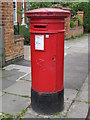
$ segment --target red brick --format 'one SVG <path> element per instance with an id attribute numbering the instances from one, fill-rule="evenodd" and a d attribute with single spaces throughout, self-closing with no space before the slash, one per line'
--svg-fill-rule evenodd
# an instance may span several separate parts
<path id="1" fill-rule="evenodd" d="M 14 30 L 13 17 L 13 0 L 10 0 L 12 1 L 8 3 L 7 1 L 5 4 L 5 2 L 1 4 L 1 9 L 0 13 L 2 10 L 2 19 L 0 21 L 0 25 L 1 23 L 4 27 L 4 35 L 5 49 L 5 60 L 7 61 L 16 57 L 20 56 L 20 53 L 23 53 L 21 55 L 25 54 L 24 53 L 24 49 L 23 51 L 24 47 L 24 43 L 22 39 L 21 42 L 19 40 L 19 45 L 16 46 L 17 42 L 13 41 L 15 40 L 14 37 L 14 32 L 13 28 Z M 22 44 L 23 42 L 23 46 Z"/>

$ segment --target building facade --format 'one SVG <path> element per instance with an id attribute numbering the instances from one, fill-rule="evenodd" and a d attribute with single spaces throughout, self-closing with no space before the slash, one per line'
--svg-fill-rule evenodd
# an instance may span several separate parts
<path id="1" fill-rule="evenodd" d="M 0 21 L 0 26 L 2 30 L 3 28 L 3 34 L 2 32 L 3 40 L 3 44 L 5 44 L 1 47 L 4 49 L 4 53 L 2 53 L 2 55 L 4 54 L 4 59 L 5 63 L 1 65 L 3 66 L 10 63 L 15 60 L 20 59 L 22 59 L 24 56 L 24 38 L 19 35 L 14 35 L 14 20 L 17 20 L 14 18 L 13 11 L 13 0 L 9 1 L 11 2 L 0 2 L 0 18 L 1 16 Z"/>

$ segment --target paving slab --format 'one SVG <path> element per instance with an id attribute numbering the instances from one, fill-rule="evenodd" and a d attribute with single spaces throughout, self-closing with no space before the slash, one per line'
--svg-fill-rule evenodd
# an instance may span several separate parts
<path id="1" fill-rule="evenodd" d="M 2 68 L 0 68 L 0 79 L 2 76 Z"/>
<path id="2" fill-rule="evenodd" d="M 87 78 L 82 86 L 78 95 L 76 99 L 77 101 L 81 101 L 89 103 L 87 102 L 89 102 L 88 99 L 88 78 Z"/>
<path id="3" fill-rule="evenodd" d="M 71 48 L 66 50 L 67 52 L 67 54 L 74 54 L 79 52 L 80 53 L 88 53 L 88 37 L 87 36 L 82 38 L 76 39 L 73 41 L 65 41 L 66 46 L 70 47 Z"/>
<path id="4" fill-rule="evenodd" d="M 2 78 L 0 78 L 0 91 L 2 91 Z"/>
<path id="5" fill-rule="evenodd" d="M 20 77 L 26 74 L 27 73 L 18 71 L 17 66 L 15 70 L 15 68 L 10 70 L 8 70 L 8 69 L 3 71 L 2 74 L 2 79 L 7 79 L 8 80 L 15 81 Z M 7 65 L 7 67 L 8 67 L 8 66 Z"/>
<path id="6" fill-rule="evenodd" d="M 90 89 L 90 73 L 89 71 L 88 78 L 88 100 L 90 104 L 90 91 L 89 93 Z"/>
<path id="7" fill-rule="evenodd" d="M 21 118 L 37 118 L 38 117 L 38 113 L 34 111 L 31 107 L 31 105 L 27 110 L 27 111 L 23 117 Z"/>
<path id="8" fill-rule="evenodd" d="M 75 101 L 75 102 L 71 107 L 67 114 L 67 117 L 70 118 L 86 118 L 88 113 L 88 104 L 83 102 L 79 102 Z"/>
<path id="9" fill-rule="evenodd" d="M 6 89 L 11 86 L 15 83 L 17 82 L 15 81 L 11 81 L 6 79 L 2 79 L 2 90 Z"/>
<path id="10" fill-rule="evenodd" d="M 27 118 L 40 118 L 37 116 L 33 115 L 29 113 L 26 113 L 22 118 L 21 120 L 25 120 Z"/>
<path id="11" fill-rule="evenodd" d="M 2 96 L 0 96 L 0 112 L 2 112 Z"/>
<path id="12" fill-rule="evenodd" d="M 88 52 L 88 37 L 85 39 L 84 40 L 83 39 L 81 40 L 79 39 L 79 40 L 74 40 L 74 41 L 66 41 L 65 45 L 66 44 L 66 46 L 68 46 L 69 47 L 69 49 L 67 49 L 67 52 L 70 51 L 71 53 L 69 54 L 78 53 L 79 52 L 79 53 L 85 53 Z M 83 41 L 82 40 L 83 40 Z"/>
<path id="13" fill-rule="evenodd" d="M 29 98 L 26 98 L 18 96 L 7 94 L 6 94 L 2 96 L 2 110 L 4 113 L 16 115 L 21 113 L 22 110 L 25 109 L 30 105 L 31 101 Z"/>
<path id="14" fill-rule="evenodd" d="M 17 74 L 12 76 L 7 77 L 6 79 L 12 81 L 16 81 L 24 76 L 26 73 L 22 72 L 17 72 Z"/>
<path id="15" fill-rule="evenodd" d="M 89 102 L 88 99 L 88 91 L 80 91 L 80 92 L 77 97 L 76 100 L 79 101 L 88 103 Z"/>
<path id="16" fill-rule="evenodd" d="M 18 81 L 13 85 L 4 90 L 5 92 L 19 95 L 24 96 L 29 96 L 30 98 L 31 94 L 31 90 L 30 83 L 29 81 L 25 81 L 22 80 Z"/>
<path id="17" fill-rule="evenodd" d="M 22 78 L 20 79 L 24 80 L 31 81 L 31 73 L 29 73 L 29 74 Z"/>
<path id="18" fill-rule="evenodd" d="M 2 92 L 0 90 L 0 96 L 2 96 Z"/>
<path id="19" fill-rule="evenodd" d="M 0 97 L 6 93 L 0 91 Z"/>
<path id="20" fill-rule="evenodd" d="M 88 73 L 88 55 L 86 54 L 81 54 L 77 53 L 79 54 L 74 54 L 66 56 L 65 59 L 65 76 L 64 80 L 65 88 L 74 89 L 80 89 L 86 78 Z"/>
<path id="21" fill-rule="evenodd" d="M 31 71 L 30 67 L 19 65 L 13 64 L 11 64 L 3 68 L 6 70 L 18 70 L 19 72 L 30 73 Z"/>
<path id="22" fill-rule="evenodd" d="M 64 89 L 64 101 L 68 103 L 70 103 L 75 99 L 78 92 L 77 90 L 71 89 Z"/>
<path id="23" fill-rule="evenodd" d="M 28 60 L 23 59 L 23 60 L 18 61 L 14 64 L 19 65 L 30 67 L 31 67 L 31 62 L 32 61 Z M 28 56 L 29 56 L 29 55 L 28 54 Z"/>
<path id="24" fill-rule="evenodd" d="M 10 77 L 15 75 L 19 72 L 18 71 L 14 69 L 12 70 L 3 70 L 2 73 L 2 78 Z"/>

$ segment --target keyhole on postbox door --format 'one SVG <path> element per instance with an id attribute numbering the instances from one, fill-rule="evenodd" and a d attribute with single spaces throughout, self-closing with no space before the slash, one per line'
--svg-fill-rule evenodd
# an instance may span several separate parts
<path id="1" fill-rule="evenodd" d="M 55 59 L 56 58 L 52 57 L 52 60 L 55 61 Z"/>

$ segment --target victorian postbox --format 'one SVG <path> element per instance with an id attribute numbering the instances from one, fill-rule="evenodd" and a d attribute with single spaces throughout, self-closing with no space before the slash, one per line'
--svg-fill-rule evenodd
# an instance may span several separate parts
<path id="1" fill-rule="evenodd" d="M 31 50 L 31 76 L 32 82 L 31 97 L 31 101 L 32 107 L 35 111 L 44 113 L 48 114 L 49 112 L 50 114 L 56 112 L 63 110 L 64 106 L 64 85 L 63 81 L 64 75 L 64 35 L 65 29 L 64 25 L 65 21 L 65 18 L 70 15 L 70 12 L 62 9 L 57 8 L 41 8 L 32 10 L 26 12 L 26 15 L 29 19 L 30 17 L 30 30 Z"/>

